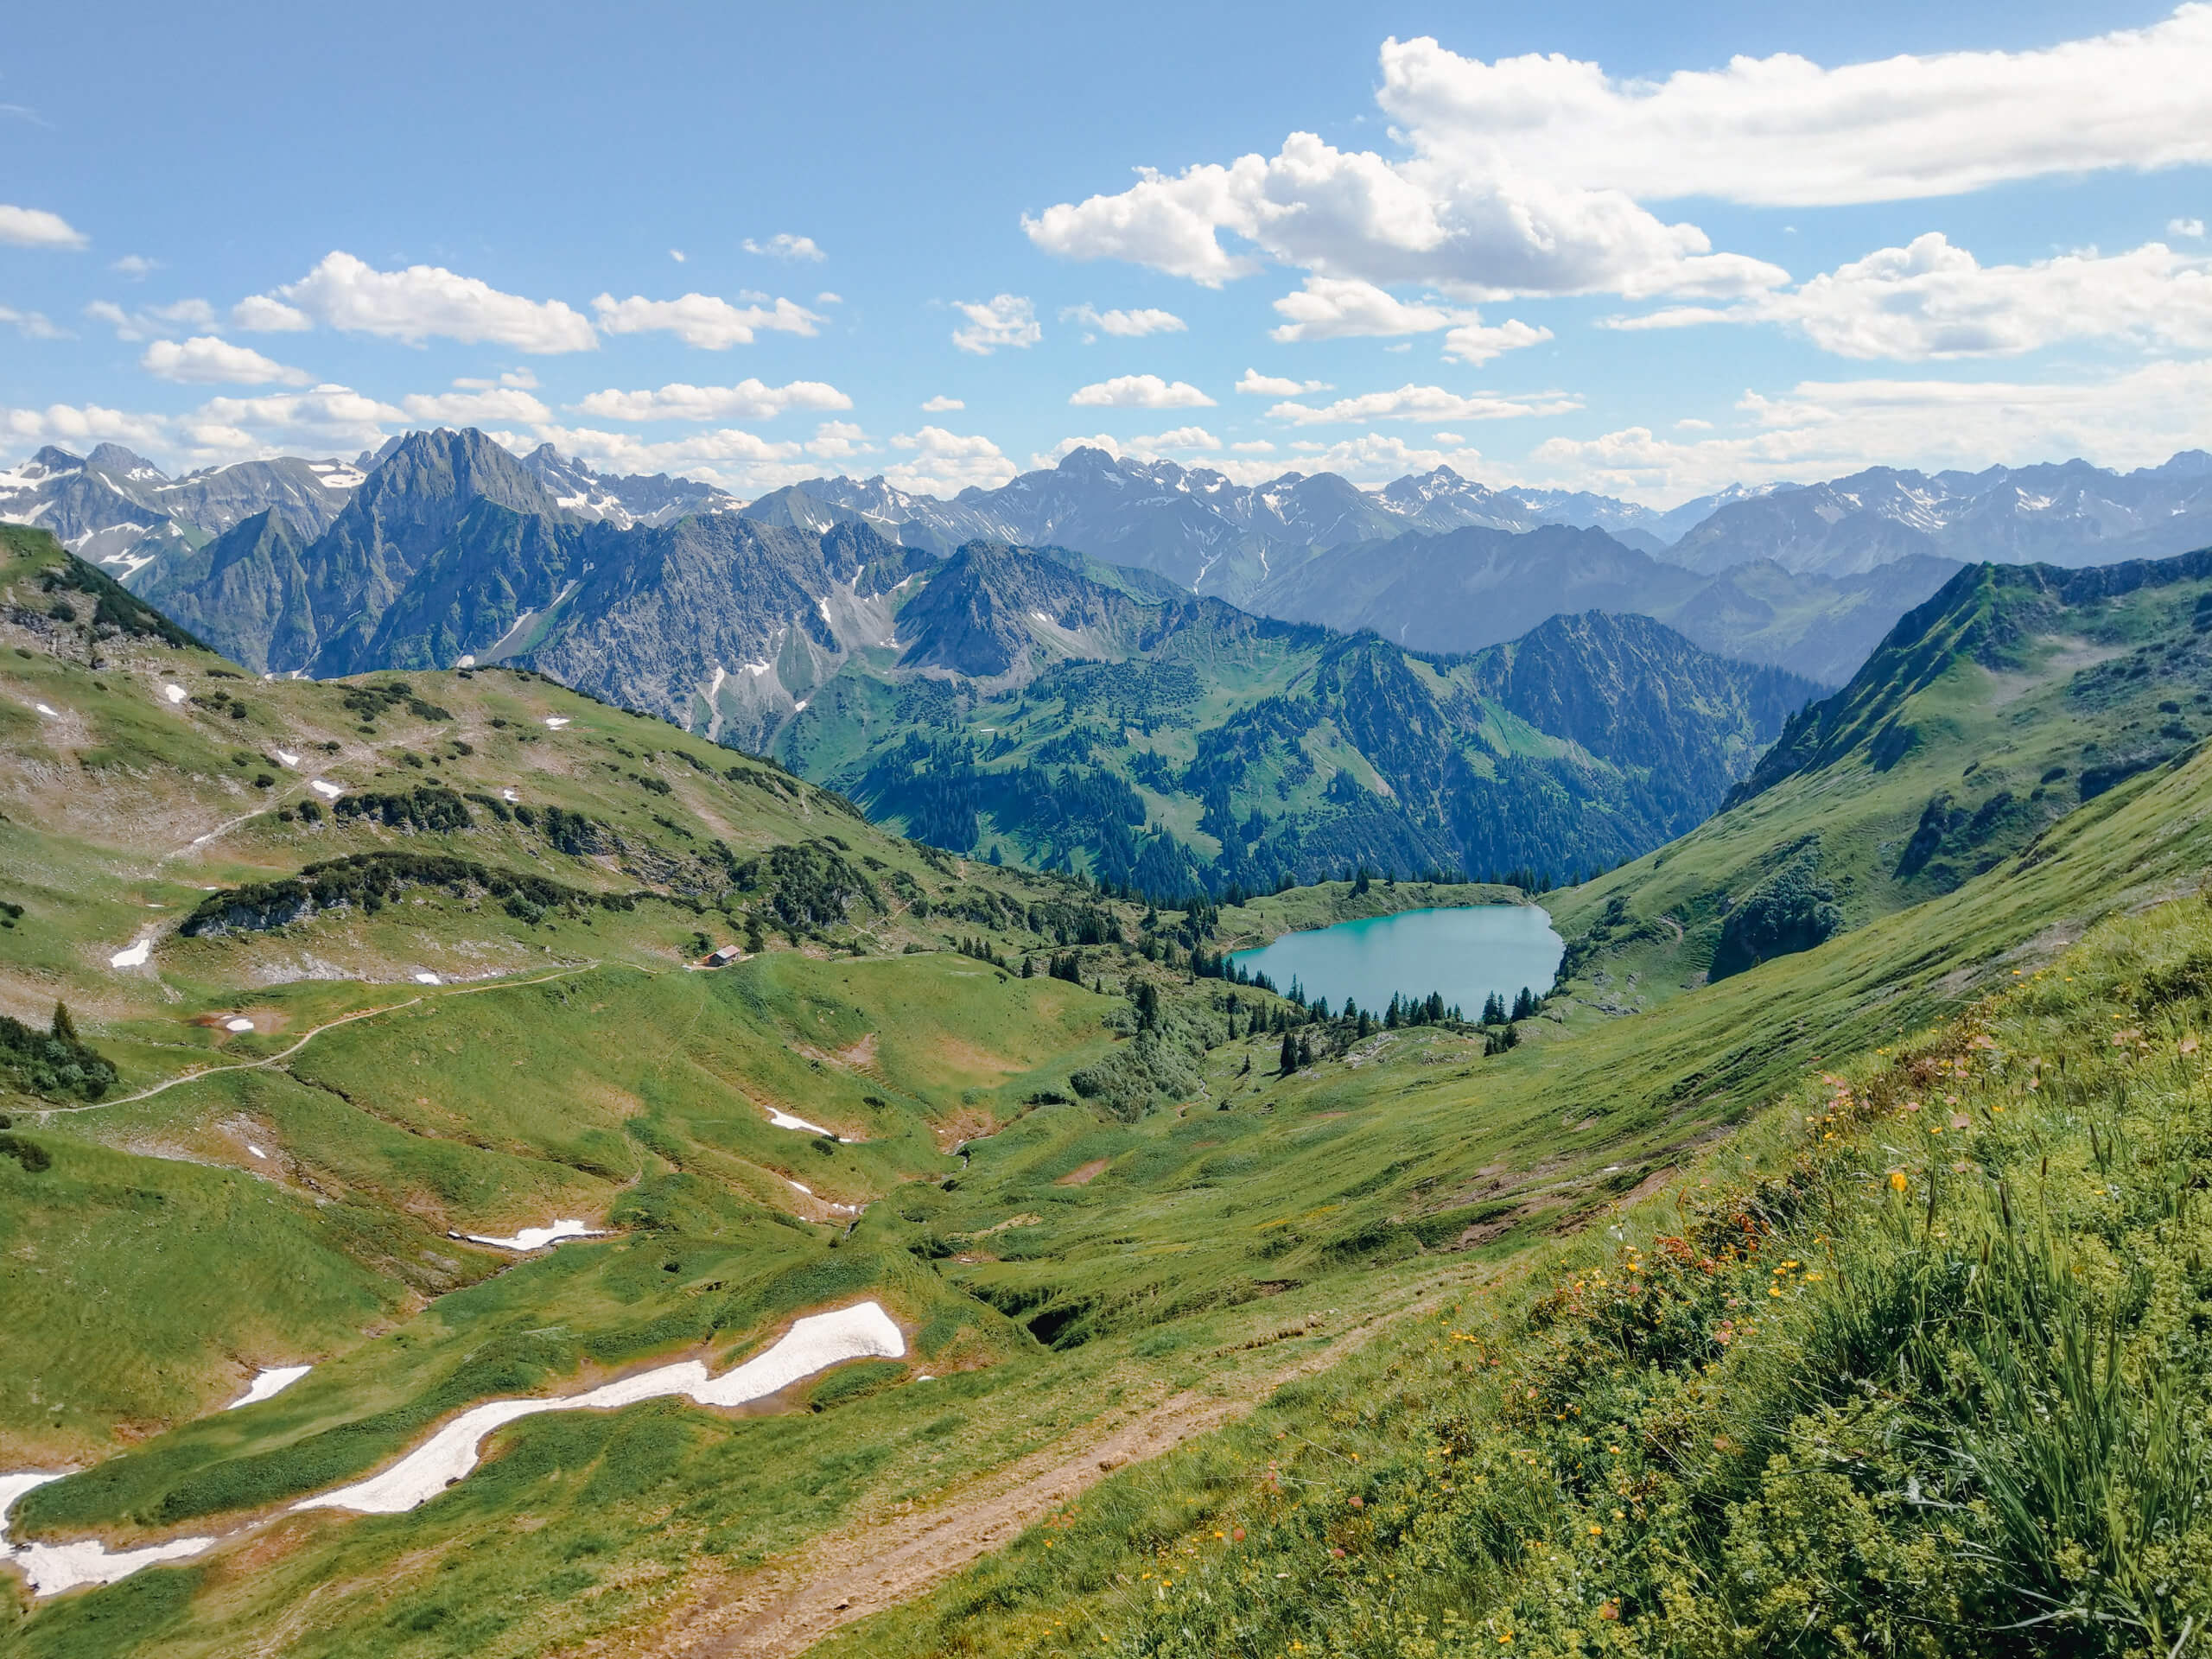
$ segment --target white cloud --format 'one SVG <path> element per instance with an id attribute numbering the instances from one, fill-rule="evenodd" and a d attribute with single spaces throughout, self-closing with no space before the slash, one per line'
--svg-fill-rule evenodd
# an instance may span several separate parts
<path id="1" fill-rule="evenodd" d="M 1221 440 L 1203 427 L 1188 425 L 1155 435 L 1137 436 L 1127 441 L 1130 448 L 1154 451 L 1218 451 L 1224 447 Z"/>
<path id="2" fill-rule="evenodd" d="M 1850 359 L 1916 360 L 2015 355 L 2071 339 L 2115 339 L 2202 350 L 2212 347 L 2212 257 L 2179 254 L 2159 242 L 2109 257 L 2089 249 L 2021 265 L 1985 266 L 1939 232 L 1929 232 L 1903 248 L 1885 248 L 1809 280 L 1792 292 L 1766 296 L 1728 308 L 1676 308 L 1640 316 L 1607 320 L 1616 329 L 1667 327 L 1719 321 L 1774 321 L 1794 327 L 1823 350 Z"/>
<path id="3" fill-rule="evenodd" d="M 934 413 L 955 411 L 964 410 L 965 405 L 963 400 L 941 394 L 933 396 L 920 405 L 922 411 Z"/>
<path id="4" fill-rule="evenodd" d="M 48 211 L 0 203 L 0 243 L 26 247 L 73 250 L 87 246 L 90 239 L 58 215 Z"/>
<path id="5" fill-rule="evenodd" d="M 1157 334 L 1187 331 L 1186 322 L 1169 311 L 1157 308 L 1098 310 L 1088 302 L 1061 309 L 1060 319 L 1078 323 L 1083 327 L 1115 337 L 1140 338 Z M 1096 337 L 1095 334 L 1086 336 L 1086 343 Z"/>
<path id="6" fill-rule="evenodd" d="M 161 267 L 161 262 L 138 254 L 129 254 L 118 258 L 110 264 L 109 269 L 117 273 L 133 279 L 142 278 Z"/>
<path id="7" fill-rule="evenodd" d="M 495 379 L 475 378 L 457 378 L 452 384 L 457 389 L 470 391 L 484 391 L 499 387 L 537 390 L 540 384 L 535 373 L 525 368 L 504 372 Z"/>
<path id="8" fill-rule="evenodd" d="M 43 314 L 36 311 L 24 311 L 0 305 L 0 324 L 12 325 L 26 339 L 54 340 L 73 338 L 68 331 L 60 327 Z"/>
<path id="9" fill-rule="evenodd" d="M 236 345 L 211 335 L 199 335 L 182 340 L 158 340 L 150 344 L 140 360 L 141 368 L 158 378 L 183 384 L 223 384 L 252 385 L 278 384 L 298 386 L 307 385 L 312 378 L 301 370 L 276 362 L 251 348 Z"/>
<path id="10" fill-rule="evenodd" d="M 820 469 L 805 462 L 804 448 L 799 442 L 771 441 L 740 429 L 730 428 L 695 433 L 665 442 L 645 441 L 632 433 L 541 424 L 534 435 L 601 470 L 621 474 L 668 474 L 694 478 L 739 493 L 771 489 L 813 474 Z"/>
<path id="11" fill-rule="evenodd" d="M 1688 431 L 1709 431 L 1714 429 L 1713 422 L 1695 417 L 1683 417 L 1673 423 L 1676 429 Z"/>
<path id="12" fill-rule="evenodd" d="M 2159 362 L 2097 379 L 2034 382 L 1884 379 L 1801 383 L 1783 397 L 1746 392 L 1738 405 L 1745 429 L 1723 435 L 1674 442 L 1635 427 L 1587 439 L 1551 438 L 1531 451 L 1530 467 L 1544 480 L 1662 501 L 1687 499 L 1734 481 L 1758 483 L 1843 474 L 1872 464 L 1971 469 L 2076 456 L 2119 469 L 2158 463 L 2179 448 L 2212 447 L 2212 362 Z"/>
<path id="13" fill-rule="evenodd" d="M 2191 217 L 2171 219 L 2166 227 L 2169 234 L 2189 238 L 2202 238 L 2205 234 L 2205 223 L 2203 219 Z"/>
<path id="14" fill-rule="evenodd" d="M 267 296 L 251 296 L 233 306 L 231 316 L 232 325 L 248 332 L 271 333 L 304 332 L 311 329 L 314 324 L 304 311 Z"/>
<path id="15" fill-rule="evenodd" d="M 830 421 L 819 423 L 814 438 L 806 443 L 805 448 L 810 454 L 826 459 L 844 460 L 874 452 L 874 446 L 867 442 L 867 434 L 858 424 L 848 422 Z"/>
<path id="16" fill-rule="evenodd" d="M 381 444 L 386 423 L 404 422 L 406 411 L 340 385 L 326 384 L 303 391 L 244 397 L 216 397 L 175 423 L 195 462 L 202 463 L 283 454 L 351 454 Z"/>
<path id="17" fill-rule="evenodd" d="M 971 486 L 989 488 L 1003 485 L 1014 475 L 1014 467 L 989 439 L 978 435 L 964 436 L 927 424 L 913 434 L 897 435 L 891 440 L 894 448 L 912 452 L 912 458 L 886 470 L 885 477 L 895 488 L 948 498 Z"/>
<path id="18" fill-rule="evenodd" d="M 487 389 L 462 390 L 435 394 L 410 394 L 401 400 L 407 420 L 420 426 L 486 427 L 505 422 L 538 425 L 550 421 L 550 411 L 525 389 L 495 387 Z"/>
<path id="19" fill-rule="evenodd" d="M 1955 194 L 2015 180 L 2212 161 L 2212 7 L 2185 3 L 2164 22 L 2031 51 L 1905 54 L 1829 69 L 1793 54 L 1732 59 L 1723 70 L 1678 72 L 1661 81 L 1616 81 L 1594 63 L 1534 54 L 1488 63 L 1456 55 L 1427 38 L 1384 44 L 1378 102 L 1425 162 L 1445 168 L 1492 168 L 1529 173 L 1575 189 L 1620 191 L 1643 201 L 1707 196 L 1758 205 L 1869 203 Z"/>
<path id="20" fill-rule="evenodd" d="M 95 301 L 85 306 L 85 315 L 113 327 L 118 339 L 130 343 L 172 334 L 181 328 L 212 329 L 219 326 L 213 308 L 204 299 L 189 298 L 162 305 L 128 311 L 109 301 Z"/>
<path id="21" fill-rule="evenodd" d="M 54 403 L 43 409 L 0 407 L 0 430 L 13 444 L 30 448 L 49 443 L 80 448 L 105 440 L 143 448 L 156 447 L 162 440 L 166 424 L 160 416 L 122 411 L 91 404 L 79 406 Z"/>
<path id="22" fill-rule="evenodd" d="M 1284 378 L 1263 375 L 1255 369 L 1249 368 L 1236 384 L 1235 390 L 1241 394 L 1279 397 L 1294 397 L 1306 393 L 1335 389 L 1331 384 L 1318 380 L 1300 381 Z"/>
<path id="23" fill-rule="evenodd" d="M 782 332 L 812 337 L 823 319 L 786 298 L 776 298 L 772 304 L 750 303 L 741 308 L 719 297 L 692 292 L 671 301 L 652 301 L 637 296 L 618 302 L 609 294 L 601 294 L 593 302 L 600 327 L 609 334 L 673 333 L 688 346 L 716 350 L 753 343 L 758 332 Z"/>
<path id="24" fill-rule="evenodd" d="M 302 281 L 278 288 L 276 293 L 298 314 L 343 331 L 367 334 L 418 345 L 435 336 L 469 343 L 492 341 L 537 355 L 595 348 L 597 340 L 588 320 L 561 300 L 532 301 L 438 266 L 419 265 L 385 272 L 346 252 L 329 253 Z M 247 302 L 261 326 L 291 324 L 279 311 L 252 304 L 270 296 L 251 296 Z"/>
<path id="25" fill-rule="evenodd" d="M 668 250 L 669 256 L 674 262 L 681 264 L 686 262 L 688 257 L 687 254 L 682 251 L 673 248 Z"/>
<path id="26" fill-rule="evenodd" d="M 1565 413 L 1581 407 L 1580 398 L 1560 392 L 1539 394 L 1532 400 L 1504 398 L 1489 395 L 1462 396 L 1437 386 L 1409 384 L 1391 391 L 1357 395 L 1319 407 L 1292 402 L 1278 403 L 1268 411 L 1270 416 L 1300 425 L 1363 423 L 1377 420 L 1438 422 L 1493 419 Z"/>
<path id="27" fill-rule="evenodd" d="M 1548 341 L 1554 337 L 1548 327 L 1531 326 L 1515 319 L 1508 319 L 1503 325 L 1489 326 L 1473 321 L 1448 331 L 1442 355 L 1445 359 L 1478 366 L 1504 353 Z"/>
<path id="28" fill-rule="evenodd" d="M 1296 470 L 1306 473 L 1336 472 L 1360 484 L 1380 484 L 1410 473 L 1428 471 L 1443 465 L 1470 474 L 1482 463 L 1480 451 L 1463 447 L 1414 447 L 1398 438 L 1370 433 L 1332 444 L 1300 441 L 1289 446 L 1296 454 Z M 1183 455 L 1203 445 L 1172 445 L 1163 441 L 1183 435 L 1173 433 L 1119 440 L 1105 435 L 1064 439 L 1051 450 L 1033 456 L 1033 466 L 1049 468 L 1077 448 L 1097 448 L 1121 458 L 1145 461 L 1177 458 L 1160 452 L 1174 448 Z M 1263 458 L 1274 451 L 1269 443 L 1230 444 L 1228 455 L 1209 454 L 1199 464 L 1244 486 L 1267 482 L 1284 474 L 1282 463 Z"/>
<path id="29" fill-rule="evenodd" d="M 1073 406 L 1148 409 L 1173 409 L 1213 407 L 1215 401 L 1194 386 L 1182 381 L 1168 382 L 1155 374 L 1120 376 L 1081 387 L 1069 397 L 1069 404 Z"/>
<path id="30" fill-rule="evenodd" d="M 766 420 L 790 409 L 823 410 L 851 409 L 851 398 L 831 385 L 798 380 L 783 386 L 772 386 L 749 377 L 733 386 L 702 386 L 674 382 L 655 390 L 622 391 L 609 389 L 590 394 L 575 406 L 581 412 L 599 418 L 637 422 L 677 419 L 692 421 Z"/>
<path id="31" fill-rule="evenodd" d="M 743 240 L 741 245 L 747 253 L 785 259 L 822 262 L 827 256 L 810 238 L 779 232 L 762 242 L 749 238 Z"/>
<path id="32" fill-rule="evenodd" d="M 1035 320 L 1033 304 L 1029 298 L 1001 293 L 986 302 L 958 302 L 953 307 L 968 320 L 966 326 L 956 329 L 950 338 L 960 350 L 985 356 L 1001 347 L 1027 349 L 1042 340 L 1041 327 Z"/>
<path id="33" fill-rule="evenodd" d="M 1023 222 L 1036 246 L 1068 258 L 1125 258 L 1215 287 L 1274 261 L 1322 277 L 1433 285 L 1465 300 L 1586 293 L 1733 299 L 1781 285 L 1787 275 L 1764 261 L 1714 250 L 1697 225 L 1663 222 L 1645 204 L 1707 197 L 1756 205 L 1866 203 L 1949 195 L 2015 180 L 2212 162 L 2212 6 L 2195 3 L 2159 23 L 2032 51 L 1906 54 L 1830 69 L 1792 55 L 1734 59 L 1720 70 L 1680 72 L 1658 81 L 1612 79 L 1595 63 L 1537 54 L 1490 61 L 1459 56 L 1427 38 L 1382 44 L 1378 102 L 1399 153 L 1338 149 L 1311 132 L 1291 132 L 1273 156 L 1256 153 L 1169 175 L 1146 169 L 1128 189 L 1052 207 Z"/>
<path id="34" fill-rule="evenodd" d="M 1302 290 L 1274 301 L 1274 310 L 1289 321 L 1271 331 L 1271 339 L 1284 343 L 1351 337 L 1389 337 L 1434 331 L 1468 319 L 1472 314 L 1429 304 L 1404 302 L 1373 283 L 1352 278 L 1307 276 Z"/>
<path id="35" fill-rule="evenodd" d="M 471 342 L 491 341 L 535 354 L 593 349 L 597 342 L 589 321 L 560 300 L 533 301 L 493 289 L 483 281 L 435 266 L 419 265 L 382 272 L 347 252 L 329 252 L 302 281 L 276 289 L 276 297 L 308 319 L 343 331 L 365 334 L 419 345 L 434 337 Z M 257 305 L 252 315 L 264 319 L 281 318 L 281 313 Z M 241 304 L 240 311 L 271 298 L 262 295 Z M 265 320 L 251 326 L 270 327 Z"/>
<path id="36" fill-rule="evenodd" d="M 1213 287 L 1260 268 L 1260 257 L 1224 249 L 1219 232 L 1240 237 L 1268 258 L 1319 275 L 1371 283 L 1422 283 L 1446 288 L 1470 299 L 1591 292 L 1742 295 L 1786 281 L 1786 273 L 1762 261 L 1711 252 L 1708 238 L 1692 224 L 1664 225 L 1621 191 L 1576 189 L 1539 176 L 1421 156 L 1393 162 L 1372 153 L 1340 151 L 1311 133 L 1292 133 L 1274 158 L 1249 154 L 1228 166 L 1197 165 L 1174 178 L 1147 170 L 1128 192 L 1056 206 L 1023 224 L 1033 244 L 1062 257 L 1128 259 Z"/>
<path id="37" fill-rule="evenodd" d="M 830 306 L 842 304 L 843 302 L 842 295 L 833 291 L 824 290 L 817 294 L 816 302 L 820 305 Z"/>

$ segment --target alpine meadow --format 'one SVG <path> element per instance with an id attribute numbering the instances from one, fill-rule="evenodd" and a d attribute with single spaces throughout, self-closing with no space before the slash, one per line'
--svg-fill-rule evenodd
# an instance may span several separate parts
<path id="1" fill-rule="evenodd" d="M 852 7 L 181 12 L 26 17 L 0 67 L 0 1652 L 7 1659 L 2191 1659 L 2212 1640 L 2212 10 L 1528 13 L 1322 8 L 915 14 Z"/>

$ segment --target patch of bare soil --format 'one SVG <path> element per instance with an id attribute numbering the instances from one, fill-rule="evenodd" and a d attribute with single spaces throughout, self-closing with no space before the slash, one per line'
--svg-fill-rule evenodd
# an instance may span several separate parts
<path id="1" fill-rule="evenodd" d="M 1103 1157 L 1085 1162 L 1058 1179 L 1052 1184 L 1065 1186 L 1080 1186 L 1088 1185 L 1109 1167 L 1110 1160 Z"/>
<path id="2" fill-rule="evenodd" d="M 664 1616 L 662 1629 L 637 1645 L 635 1634 L 625 1632 L 623 1654 L 643 1659 L 713 1659 L 798 1654 L 840 1626 L 915 1599 L 1126 1465 L 1157 1457 L 1244 1414 L 1284 1382 L 1325 1370 L 1370 1339 L 1386 1316 L 1378 1312 L 1326 1345 L 1274 1373 L 1242 1384 L 1232 1399 L 1182 1392 L 1132 1421 L 1046 1448 L 978 1481 L 940 1503 L 901 1510 L 825 1535 L 791 1560 L 695 1592 Z M 583 1651 L 613 1653 L 604 1643 Z"/>

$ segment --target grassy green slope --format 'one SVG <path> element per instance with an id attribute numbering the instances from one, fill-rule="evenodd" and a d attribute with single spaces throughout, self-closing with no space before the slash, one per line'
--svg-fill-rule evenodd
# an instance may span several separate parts
<path id="1" fill-rule="evenodd" d="M 2212 716 L 2212 556 L 2192 556 L 2079 572 L 1991 566 L 1972 567 L 1903 622 L 1847 687 L 1800 716 L 1725 811 L 1677 842 L 1562 897 L 1554 905 L 1583 995 L 1599 1006 L 1631 1007 L 1696 982 L 1712 964 L 1730 911 L 1790 863 L 1806 860 L 1831 895 L 1839 924 L 1851 927 L 1946 893 L 2037 844 L 2123 780 L 2193 754 Z"/>
<path id="2" fill-rule="evenodd" d="M 227 1524 L 374 1462 L 464 1401 L 584 1381 L 648 1357 L 741 1354 L 792 1312 L 874 1294 L 909 1324 L 929 1385 L 820 1384 L 823 1412 L 747 1421 L 663 1403 L 604 1418 L 541 1417 L 501 1435 L 479 1473 L 408 1516 L 287 1520 L 207 1560 L 42 1605 L 9 1638 L 33 1653 L 524 1654 L 581 1644 L 645 1648 L 772 1556 L 801 1560 L 822 1534 L 943 1493 L 1192 1394 L 1249 1403 L 1363 1317 L 1376 1320 L 1373 1363 L 1299 1383 L 1297 1433 L 1314 1444 L 1374 1411 L 1424 1422 L 1445 1381 L 1402 1369 L 1427 1347 L 1416 1310 L 1472 1295 L 1521 1251 L 1674 1180 L 1761 1104 L 2038 964 L 2099 916 L 2126 914 L 2192 885 L 2212 850 L 2212 766 L 2192 757 L 2123 780 L 1956 890 L 1625 1018 L 1564 998 L 1505 1055 L 1454 1029 L 1318 1030 L 1314 1067 L 1275 1076 L 1274 1001 L 1184 974 L 1192 920 L 1107 907 L 1136 948 L 1081 946 L 1083 988 L 943 950 L 948 932 L 1042 958 L 1065 885 L 936 859 L 855 823 L 811 789 L 733 785 L 653 753 L 730 758 L 529 679 L 419 677 L 471 753 L 420 727 L 354 751 L 400 779 L 399 742 L 492 793 L 528 758 L 530 784 L 621 826 L 632 850 L 574 857 L 508 824 L 440 835 L 352 828 L 344 844 L 505 849 L 581 887 L 651 887 L 619 866 L 698 881 L 699 892 L 523 920 L 471 890 L 251 935 L 159 945 L 137 979 L 102 965 L 147 913 L 105 893 L 196 904 L 198 885 L 283 871 L 337 835 L 273 822 L 162 865 L 234 797 L 143 751 L 132 776 L 186 804 L 145 849 L 32 827 L 70 812 L 68 750 L 26 738 L 0 832 L 53 873 L 1 941 L 19 1014 L 66 994 L 125 1071 L 118 1097 L 209 1062 L 269 1057 L 336 1014 L 408 1004 L 322 1034 L 281 1063 L 212 1074 L 140 1101 L 30 1120 L 51 1169 L 0 1168 L 35 1267 L 7 1331 L 78 1322 L 69 1358 L 50 1361 L 27 1335 L 0 1375 L 39 1378 L 7 1420 L 22 1456 L 104 1459 L 18 1507 L 30 1529 L 135 1538 Z M 1235 1429 L 1160 1473 L 1108 1483 L 1082 1573 L 1058 1574 L 1033 1537 L 898 1628 L 867 1627 L 868 1649 L 1052 1650 L 1069 1607 L 1146 1649 L 1153 1548 L 1205 1548 L 1222 1492 L 1249 1483 Z M 658 811 L 703 837 L 711 813 L 745 856 L 834 830 L 885 899 L 732 970 L 684 973 L 692 930 L 740 936 L 770 891 L 711 882 Z M 151 1270 L 47 1249 L 99 1189 L 95 1231 L 146 1205 L 180 1205 L 193 1230 L 138 1226 L 210 1282 L 295 1274 L 298 1306 L 241 1308 L 209 1292 L 161 1304 Z M 101 709 L 71 640 L 16 624 L 33 658 L 0 657 L 0 706 Z M 1223 913 L 1210 947 L 1423 894 L 1296 892 Z M 580 1211 L 619 1232 L 514 1266 L 443 1236 Z M 317 1371 L 264 1408 L 213 1414 L 249 1364 L 314 1357 Z M 251 719 L 305 722 L 346 686 L 240 686 Z M 842 1147 L 764 1126 L 770 1103 L 868 1140 Z M 1789 836 L 1789 789 L 1787 781 L 1729 816 Z M 238 1006 L 287 1023 L 237 1039 L 189 1021 Z M 1244 1601 L 1257 1652 L 1287 1648 L 1290 1615 Z M 1126 992 L 1147 981 L 1161 995 L 1161 1032 L 1136 1038 Z M 1150 1053 L 1154 1069 L 1086 1098 L 1071 1081 Z M 410 976 L 433 947 L 439 972 L 515 970 L 460 986 L 417 987 Z M 857 1220 L 800 1202 L 791 1180 L 868 1209 Z M 175 714 L 194 731 L 224 732 L 229 704 Z M 325 960 L 383 982 L 296 978 Z M 142 674 L 116 719 L 158 696 Z M 1214 1624 L 1192 1650 L 1238 1650 Z"/>

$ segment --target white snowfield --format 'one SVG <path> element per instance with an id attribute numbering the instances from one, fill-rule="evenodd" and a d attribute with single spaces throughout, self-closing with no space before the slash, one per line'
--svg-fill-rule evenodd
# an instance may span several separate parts
<path id="1" fill-rule="evenodd" d="M 332 800 L 337 800 L 345 791 L 341 785 L 320 779 L 311 780 L 310 787 L 315 792 Z"/>
<path id="2" fill-rule="evenodd" d="M 297 1510 L 338 1508 L 373 1514 L 397 1514 L 416 1508 L 474 1470 L 482 1440 L 496 1428 L 524 1417 L 549 1411 L 617 1408 L 649 1399 L 683 1395 L 702 1405 L 733 1407 L 766 1397 L 814 1373 L 845 1361 L 867 1357 L 904 1357 L 904 1336 L 879 1304 L 872 1302 L 796 1320 L 786 1334 L 763 1353 L 712 1380 L 702 1361 L 689 1361 L 664 1366 L 565 1399 L 518 1399 L 489 1402 L 465 1413 L 381 1475 L 293 1506 Z"/>
<path id="3" fill-rule="evenodd" d="M 270 1398 L 308 1374 L 313 1366 L 302 1365 L 260 1369 L 245 1394 L 226 1407 L 225 1410 L 235 1410 Z M 258 1151 L 250 1146 L 249 1150 Z"/>
<path id="4" fill-rule="evenodd" d="M 543 722 L 550 728 L 557 730 L 566 727 L 570 721 L 569 717 L 548 716 Z"/>
<path id="5" fill-rule="evenodd" d="M 9 1544 L 4 1519 L 15 1503 L 28 1491 L 73 1471 L 64 1470 L 0 1474 L 0 1560 L 20 1568 L 37 1596 L 49 1596 L 82 1585 L 111 1583 L 149 1566 L 198 1554 L 213 1545 L 213 1538 L 182 1538 L 137 1549 L 110 1553 L 96 1539 L 62 1544 Z"/>
<path id="6" fill-rule="evenodd" d="M 125 969 L 143 965 L 148 962 L 152 941 L 150 936 L 138 941 L 119 952 L 113 954 L 110 958 L 111 969 Z"/>
<path id="7" fill-rule="evenodd" d="M 766 1108 L 772 1124 L 778 1128 L 804 1131 L 842 1141 L 845 1138 L 823 1127 L 770 1106 Z"/>
<path id="8" fill-rule="evenodd" d="M 188 700 L 188 693 L 182 686 L 172 683 L 162 685 L 163 695 L 171 704 L 181 704 Z"/>
<path id="9" fill-rule="evenodd" d="M 288 768 L 297 767 L 301 757 L 297 753 L 280 748 L 272 751 L 276 759 Z"/>
<path id="10" fill-rule="evenodd" d="M 904 1335 L 878 1303 L 871 1302 L 797 1319 L 785 1335 L 760 1354 L 714 1379 L 701 1361 L 664 1365 L 571 1397 L 493 1401 L 464 1413 L 380 1475 L 293 1505 L 290 1512 L 327 1508 L 371 1514 L 400 1514 L 419 1506 L 474 1470 L 484 1437 L 508 1422 L 544 1412 L 580 1409 L 612 1410 L 649 1399 L 683 1395 L 702 1405 L 734 1407 L 766 1397 L 818 1371 L 848 1361 L 869 1357 L 905 1357 Z M 147 1566 L 197 1556 L 222 1541 L 213 1537 L 182 1538 L 134 1550 L 109 1553 L 96 1539 L 62 1544 L 10 1545 L 4 1522 L 12 1505 L 26 1492 L 73 1471 L 65 1470 L 0 1474 L 0 1560 L 22 1570 L 36 1596 L 52 1595 L 82 1585 L 112 1583 Z"/>
<path id="11" fill-rule="evenodd" d="M 50 718 L 60 718 L 59 712 L 41 701 L 35 705 L 38 713 Z"/>
<path id="12" fill-rule="evenodd" d="M 515 1251 L 534 1250 L 570 1237 L 583 1237 L 604 1236 L 600 1230 L 589 1228 L 579 1218 L 556 1219 L 544 1227 L 525 1227 L 511 1237 L 461 1235 L 468 1241 Z"/>
<path id="13" fill-rule="evenodd" d="M 416 982 L 429 985 L 436 985 L 442 983 L 441 976 L 434 971 L 423 970 L 415 972 L 412 976 Z"/>
<path id="14" fill-rule="evenodd" d="M 256 1028 L 251 1019 L 242 1016 L 234 1016 L 224 1020 L 224 1029 L 232 1033 L 251 1032 Z"/>

